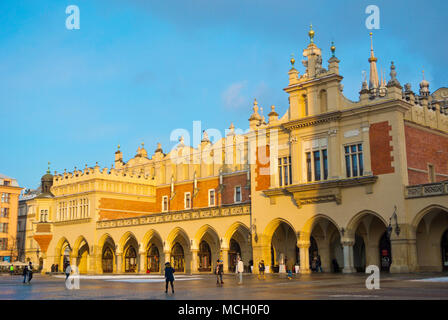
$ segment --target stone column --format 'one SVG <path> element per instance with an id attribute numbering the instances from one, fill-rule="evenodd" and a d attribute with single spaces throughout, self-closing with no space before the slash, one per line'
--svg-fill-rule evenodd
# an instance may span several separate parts
<path id="1" fill-rule="evenodd" d="M 413 227 L 409 225 L 400 225 L 400 234 L 396 236 L 395 227 L 391 234 L 391 245 L 392 263 L 390 267 L 390 273 L 401 273 L 416 272 L 418 271 L 417 256 L 416 235 L 415 231 Z"/>
<path id="2" fill-rule="evenodd" d="M 198 269 L 198 249 L 191 249 L 191 270 L 190 268 L 191 273 L 195 273 L 199 272 Z M 185 269 L 187 269 L 186 267 Z"/>
<path id="3" fill-rule="evenodd" d="M 146 252 L 142 251 L 140 251 L 139 254 L 140 259 L 139 264 L 139 272 L 142 273 L 146 273 L 147 266 L 146 265 Z"/>
<path id="4" fill-rule="evenodd" d="M 299 248 L 300 258 L 300 273 L 303 274 L 310 274 L 311 272 L 310 268 L 309 267 L 309 253 L 310 241 L 299 240 L 297 244 Z"/>
<path id="5" fill-rule="evenodd" d="M 341 242 L 342 246 L 343 246 L 344 262 L 344 267 L 342 271 L 344 273 L 352 273 L 356 272 L 354 265 L 353 251 L 354 239 L 352 240 L 345 240 Z"/>
<path id="6" fill-rule="evenodd" d="M 51 266 L 49 266 L 50 262 L 48 258 L 47 260 L 47 256 L 46 252 L 42 252 L 42 256 L 41 256 L 43 260 L 43 267 L 41 271 L 42 274 L 44 274 L 51 271 Z"/>
<path id="7" fill-rule="evenodd" d="M 229 249 L 225 248 L 226 249 L 221 249 L 221 260 L 223 260 L 223 268 L 224 272 L 228 272 L 229 268 L 229 258 L 228 253 L 229 255 Z"/>
<path id="8" fill-rule="evenodd" d="M 164 250 L 164 257 L 165 263 L 168 262 L 170 262 L 170 251 L 168 250 Z"/>
<path id="9" fill-rule="evenodd" d="M 122 252 L 117 252 L 116 255 L 116 273 L 123 273 L 123 269 L 122 264 L 123 259 Z"/>

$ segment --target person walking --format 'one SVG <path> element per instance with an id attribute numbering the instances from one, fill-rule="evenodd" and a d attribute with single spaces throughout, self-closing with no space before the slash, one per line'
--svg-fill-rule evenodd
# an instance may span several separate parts
<path id="1" fill-rule="evenodd" d="M 27 270 L 28 279 L 27 283 L 30 284 L 30 282 L 33 277 L 33 266 L 31 261 L 30 260 Z"/>
<path id="2" fill-rule="evenodd" d="M 243 279 L 242 281 L 242 279 L 244 270 L 244 264 L 242 259 L 241 258 L 238 262 L 237 269 L 239 277 L 239 281 L 238 284 L 242 284 Z"/>
<path id="3" fill-rule="evenodd" d="M 169 262 L 166 262 L 165 265 L 165 270 L 166 288 L 165 293 L 168 293 L 168 284 L 170 283 L 172 291 L 173 295 L 174 293 L 174 284 L 173 286 L 174 280 L 174 272 L 175 272 L 174 268 L 172 268 Z"/>
<path id="4" fill-rule="evenodd" d="M 71 267 L 69 264 L 65 269 L 66 281 L 69 277 L 71 272 Z"/>
<path id="5" fill-rule="evenodd" d="M 261 279 L 261 277 L 264 279 L 266 279 L 265 274 L 265 267 L 264 260 L 261 260 L 258 265 L 259 270 L 258 279 Z"/>
<path id="6" fill-rule="evenodd" d="M 10 268 L 10 275 L 13 276 L 14 272 L 14 267 L 11 263 Z"/>
<path id="7" fill-rule="evenodd" d="M 23 281 L 24 285 L 25 284 L 27 280 L 28 272 L 28 267 L 26 264 L 23 269 L 23 278 L 24 276 Z"/>
<path id="8" fill-rule="evenodd" d="M 223 279 L 223 273 L 224 271 L 223 264 L 222 260 L 217 259 L 217 265 L 215 271 L 217 278 L 217 285 L 221 285 L 224 284 Z"/>

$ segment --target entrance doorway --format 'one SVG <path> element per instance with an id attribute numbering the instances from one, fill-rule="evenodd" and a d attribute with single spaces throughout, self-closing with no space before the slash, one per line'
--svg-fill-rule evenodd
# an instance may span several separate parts
<path id="1" fill-rule="evenodd" d="M 137 254 L 135 249 L 133 246 L 129 246 L 125 254 L 125 272 L 136 272 L 137 270 Z"/>
<path id="2" fill-rule="evenodd" d="M 112 273 L 113 271 L 113 261 L 114 255 L 111 249 L 109 247 L 105 249 L 102 256 L 102 267 L 103 273 Z"/>
<path id="3" fill-rule="evenodd" d="M 183 247 L 177 242 L 176 242 L 172 249 L 171 254 L 171 264 L 174 269 L 179 272 L 184 272 L 185 268 L 184 263 L 185 265 L 184 252 Z"/>
<path id="4" fill-rule="evenodd" d="M 210 247 L 206 241 L 201 241 L 199 248 L 198 256 L 199 258 L 199 264 L 198 271 L 202 272 L 211 271 L 211 252 Z"/>
<path id="5" fill-rule="evenodd" d="M 380 262 L 381 265 L 380 268 L 381 271 L 389 272 L 390 268 L 391 263 L 392 265 L 391 247 L 390 240 L 387 235 L 387 231 L 385 232 L 384 232 L 380 240 L 379 246 Z"/>
<path id="6" fill-rule="evenodd" d="M 159 272 L 160 268 L 159 266 L 160 264 L 160 260 L 159 251 L 156 245 L 152 244 L 148 250 L 147 255 L 147 269 L 151 272 Z"/>
<path id="7" fill-rule="evenodd" d="M 442 257 L 442 261 L 443 271 L 448 271 L 448 228 L 443 234 L 441 243 Z"/>
<path id="8" fill-rule="evenodd" d="M 230 240 L 229 257 L 229 271 L 234 272 L 236 271 L 236 267 L 237 263 L 239 257 L 241 257 L 241 249 L 237 241 L 233 239 Z"/>

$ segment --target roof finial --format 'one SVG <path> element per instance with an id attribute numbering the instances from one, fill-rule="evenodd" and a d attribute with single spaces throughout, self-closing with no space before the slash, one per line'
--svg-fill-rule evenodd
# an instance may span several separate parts
<path id="1" fill-rule="evenodd" d="M 50 164 L 52 163 L 48 162 L 48 168 L 46 173 L 49 174 L 50 174 Z"/>
<path id="2" fill-rule="evenodd" d="M 117 147 L 118 149 L 119 151 L 120 149 L 120 145 L 119 143 Z"/>
<path id="3" fill-rule="evenodd" d="M 374 56 L 373 45 L 373 34 L 374 33 L 370 32 L 371 44 L 371 54 L 368 60 L 370 64 L 370 74 L 369 85 L 369 89 L 376 89 L 379 87 L 379 83 L 378 74 L 376 63 L 378 59 Z"/>
<path id="4" fill-rule="evenodd" d="M 313 29 L 312 24 L 310 24 L 310 30 L 308 34 L 310 38 L 310 43 L 314 43 L 314 37 L 315 33 Z"/>
<path id="5" fill-rule="evenodd" d="M 293 54 L 292 52 L 290 61 L 292 68 L 294 68 L 295 59 L 294 56 L 294 52 Z"/>
<path id="6" fill-rule="evenodd" d="M 331 44 L 332 44 L 331 48 L 330 48 L 332 53 L 332 57 L 335 57 L 335 52 L 336 48 L 334 44 L 334 41 L 332 41 Z"/>

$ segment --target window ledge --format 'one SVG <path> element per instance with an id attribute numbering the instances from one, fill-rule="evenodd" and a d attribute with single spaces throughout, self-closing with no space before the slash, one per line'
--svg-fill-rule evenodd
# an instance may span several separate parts
<path id="1" fill-rule="evenodd" d="M 303 204 L 310 204 L 324 202 L 330 202 L 334 201 L 338 204 L 342 204 L 341 189 L 344 188 L 360 186 L 365 186 L 367 194 L 372 193 L 372 185 L 377 181 L 378 177 L 371 175 L 361 177 L 313 182 L 302 184 L 291 185 L 281 188 L 274 188 L 263 191 L 264 194 L 271 199 L 271 204 L 275 204 L 275 197 L 285 195 L 292 196 L 295 202 L 296 206 L 300 208 Z"/>

